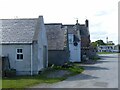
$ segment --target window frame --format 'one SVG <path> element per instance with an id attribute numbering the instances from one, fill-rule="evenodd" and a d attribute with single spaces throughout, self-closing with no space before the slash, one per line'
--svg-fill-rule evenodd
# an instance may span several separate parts
<path id="1" fill-rule="evenodd" d="M 74 35 L 72 34 L 68 34 L 68 42 L 69 44 L 73 44 L 74 40 Z"/>
<path id="2" fill-rule="evenodd" d="M 24 57 L 23 50 L 23 48 L 16 48 L 16 61 L 23 61 Z M 17 56 L 18 55 L 23 55 L 23 58 L 22 59 L 18 59 Z M 22 52 L 18 52 L 18 49 L 22 49 Z"/>

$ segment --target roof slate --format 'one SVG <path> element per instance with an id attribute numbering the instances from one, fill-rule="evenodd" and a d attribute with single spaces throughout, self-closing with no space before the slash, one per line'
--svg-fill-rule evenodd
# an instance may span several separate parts
<path id="1" fill-rule="evenodd" d="M 84 25 L 80 25 L 80 34 L 83 36 L 89 36 L 90 35 L 89 32 L 88 28 Z"/>
<path id="2" fill-rule="evenodd" d="M 75 25 L 64 25 L 62 26 L 66 26 L 68 31 L 68 34 L 75 34 L 76 32 L 76 30 Z"/>
<path id="3" fill-rule="evenodd" d="M 0 35 L 2 38 L 2 43 L 32 43 L 33 38 L 36 27 L 37 22 L 37 18 L 33 18 L 35 19 L 0 19 Z"/>
<path id="4" fill-rule="evenodd" d="M 65 44 L 66 46 L 65 42 L 67 41 L 67 36 L 66 38 L 65 33 L 67 33 L 65 30 L 65 28 L 62 28 L 62 24 L 45 24 L 45 26 L 47 34 L 48 46 L 48 50 L 64 50 Z"/>

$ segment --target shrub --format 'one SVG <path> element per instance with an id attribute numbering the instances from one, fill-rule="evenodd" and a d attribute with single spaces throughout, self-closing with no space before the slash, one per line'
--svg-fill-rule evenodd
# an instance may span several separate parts
<path id="1" fill-rule="evenodd" d="M 4 77 L 12 77 L 16 76 L 16 69 L 8 69 L 10 70 L 5 70 L 3 71 L 4 75 Z"/>

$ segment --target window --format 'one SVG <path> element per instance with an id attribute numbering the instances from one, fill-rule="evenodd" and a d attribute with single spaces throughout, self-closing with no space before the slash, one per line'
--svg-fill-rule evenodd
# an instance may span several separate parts
<path id="1" fill-rule="evenodd" d="M 69 43 L 73 43 L 73 34 L 68 34 L 69 42 Z"/>
<path id="2" fill-rule="evenodd" d="M 23 49 L 17 49 L 17 60 L 22 60 L 23 58 Z"/>

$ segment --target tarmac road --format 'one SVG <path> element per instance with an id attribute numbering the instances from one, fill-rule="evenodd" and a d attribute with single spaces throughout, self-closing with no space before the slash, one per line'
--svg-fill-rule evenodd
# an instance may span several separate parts
<path id="1" fill-rule="evenodd" d="M 35 88 L 118 88 L 118 54 L 107 54 L 105 55 L 106 54 L 102 55 L 101 56 L 102 59 L 100 60 L 95 64 L 85 64 L 81 65 L 84 66 L 85 70 L 83 73 L 75 76 L 70 77 L 63 81 L 57 83 L 51 84 L 42 84 L 32 87 Z"/>

